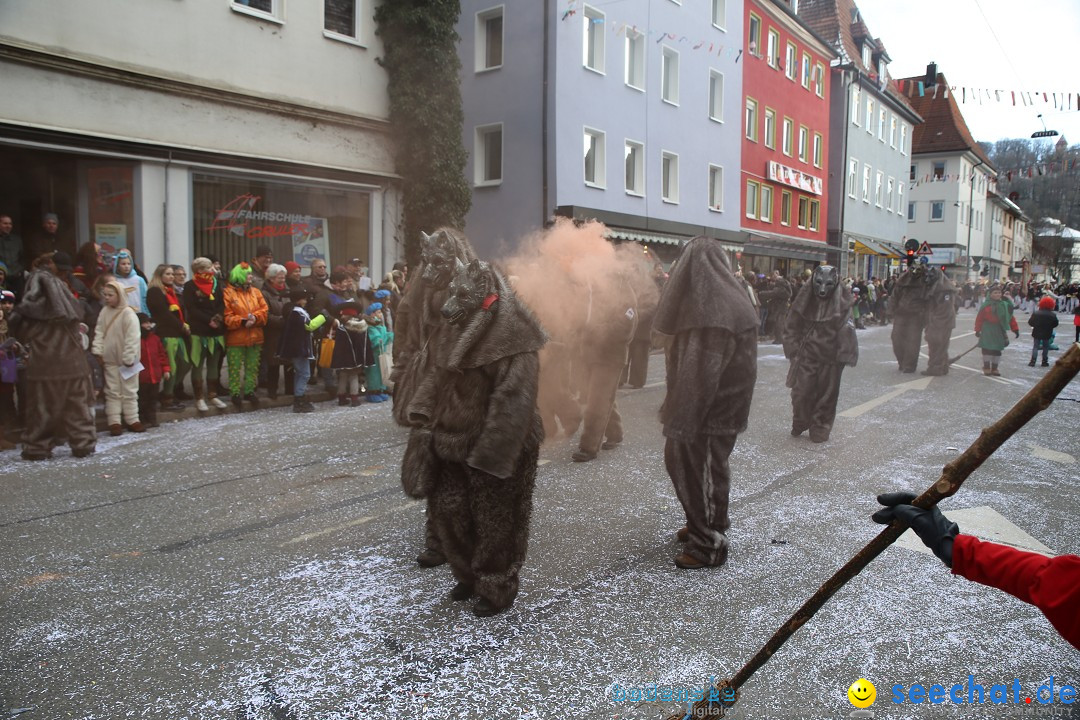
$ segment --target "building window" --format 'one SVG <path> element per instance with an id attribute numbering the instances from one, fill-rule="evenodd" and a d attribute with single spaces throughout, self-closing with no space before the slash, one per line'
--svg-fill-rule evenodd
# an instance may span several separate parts
<path id="1" fill-rule="evenodd" d="M 773 29 L 768 29 L 767 60 L 768 65 L 779 70 L 779 33 Z"/>
<path id="2" fill-rule="evenodd" d="M 709 99 L 709 118 L 718 122 L 723 122 L 723 111 L 724 75 L 716 70 L 710 70 Z"/>
<path id="3" fill-rule="evenodd" d="M 801 229 L 806 229 L 808 225 L 809 207 L 810 203 L 808 198 L 804 196 L 799 197 L 798 216 L 798 220 L 797 227 Z"/>
<path id="4" fill-rule="evenodd" d="M 876 174 L 875 191 L 875 205 L 880 208 L 883 203 L 883 194 L 884 176 L 882 171 L 878 171 Z"/>
<path id="5" fill-rule="evenodd" d="M 782 193 L 780 223 L 785 226 L 790 226 L 791 220 L 792 192 L 783 189 Z"/>
<path id="6" fill-rule="evenodd" d="M 932 165 L 932 174 L 933 180 L 944 180 L 946 163 L 943 161 L 934 161 Z"/>
<path id="7" fill-rule="evenodd" d="M 890 176 L 887 180 L 886 204 L 885 208 L 887 212 L 892 212 L 894 200 L 894 187 L 895 183 L 894 178 Z"/>
<path id="8" fill-rule="evenodd" d="M 719 212 L 723 211 L 723 168 L 719 166 L 709 165 L 709 206 L 710 210 Z"/>
<path id="9" fill-rule="evenodd" d="M 757 118 L 757 114 L 758 106 L 756 100 L 747 97 L 746 101 L 745 122 L 745 134 L 746 138 L 754 142 L 758 141 Z"/>
<path id="10" fill-rule="evenodd" d="M 726 0 L 712 0 L 712 24 L 719 29 L 726 29 Z"/>
<path id="11" fill-rule="evenodd" d="M 625 190 L 628 195 L 644 196 L 644 180 L 645 176 L 644 167 L 644 144 L 627 140 L 625 144 L 624 156 L 625 160 Z"/>
<path id="12" fill-rule="evenodd" d="M 757 15 L 751 14 L 749 20 L 749 25 L 747 43 L 748 53 L 756 57 L 760 57 L 760 40 L 761 20 Z"/>
<path id="13" fill-rule="evenodd" d="M 798 140 L 798 157 L 801 162 L 807 162 L 808 155 L 809 131 L 805 126 L 800 126 Z"/>
<path id="14" fill-rule="evenodd" d="M 900 151 L 902 155 L 907 155 L 907 127 L 906 123 L 901 123 L 900 134 Z"/>
<path id="15" fill-rule="evenodd" d="M 500 6 L 476 14 L 476 32 L 475 68 L 477 72 L 499 68 L 503 63 L 504 26 L 503 21 L 504 7 Z"/>
<path id="16" fill-rule="evenodd" d="M 813 165 L 818 168 L 822 168 L 823 140 L 823 135 L 815 132 L 813 140 Z"/>
<path id="17" fill-rule="evenodd" d="M 886 139 L 885 134 L 887 110 L 884 107 L 880 107 L 879 110 L 878 135 L 879 139 L 884 143 Z"/>
<path id="18" fill-rule="evenodd" d="M 324 30 L 330 34 L 352 39 L 357 39 L 359 35 L 358 15 L 356 5 L 358 0 L 324 0 Z"/>
<path id="19" fill-rule="evenodd" d="M 796 82 L 798 75 L 798 57 L 796 45 L 794 43 L 788 42 L 786 46 L 785 75 L 789 79 Z"/>
<path id="20" fill-rule="evenodd" d="M 808 226 L 811 231 L 817 231 L 819 228 L 819 222 L 820 202 L 816 200 L 811 200 L 809 204 L 809 221 Z"/>
<path id="21" fill-rule="evenodd" d="M 667 152 L 663 152 L 661 169 L 662 173 L 662 201 L 670 203 L 678 203 L 679 197 L 679 169 L 678 167 L 679 159 L 677 154 Z"/>
<path id="22" fill-rule="evenodd" d="M 895 115 L 892 115 L 890 121 L 890 145 L 892 148 L 896 148 L 897 134 L 897 119 Z"/>
<path id="23" fill-rule="evenodd" d="M 862 61 L 865 68 L 869 70 L 872 66 L 872 52 L 871 47 L 867 44 L 863 44 L 861 49 L 862 55 Z"/>
<path id="24" fill-rule="evenodd" d="M 860 125 L 861 109 L 861 89 L 857 86 L 852 86 L 851 122 L 858 127 Z"/>
<path id="25" fill-rule="evenodd" d="M 272 20 L 276 22 L 282 22 L 281 13 L 281 6 L 282 0 L 232 0 L 231 5 L 232 9 L 236 11 L 265 19 Z"/>
<path id="26" fill-rule="evenodd" d="M 759 214 L 760 221 L 771 223 L 773 214 L 773 189 L 771 185 L 761 184 L 760 189 Z"/>
<path id="27" fill-rule="evenodd" d="M 792 118 L 784 117 L 782 125 L 782 151 L 784 155 L 789 156 L 793 155 L 794 129 Z"/>
<path id="28" fill-rule="evenodd" d="M 910 172 L 909 179 L 912 183 L 916 181 L 917 163 L 912 163 L 910 166 Z"/>
<path id="29" fill-rule="evenodd" d="M 944 221 L 944 201 L 931 201 L 930 208 L 930 221 Z"/>
<path id="30" fill-rule="evenodd" d="M 627 29 L 625 40 L 625 84 L 639 90 L 645 90 L 645 39 L 643 33 Z"/>
<path id="31" fill-rule="evenodd" d="M 866 105 L 866 114 L 865 118 L 866 122 L 866 131 L 872 135 L 874 131 L 873 126 L 875 117 L 874 110 L 874 100 L 868 97 Z"/>
<path id="32" fill-rule="evenodd" d="M 502 123 L 477 127 L 475 131 L 474 150 L 474 181 L 477 186 L 499 185 L 503 177 L 502 159 L 503 135 Z"/>
<path id="33" fill-rule="evenodd" d="M 824 98 L 824 86 L 825 68 L 822 63 L 817 63 L 815 66 L 815 75 L 814 79 L 815 87 L 815 94 L 819 97 Z"/>
<path id="34" fill-rule="evenodd" d="M 604 22 L 605 18 L 604 13 L 585 5 L 583 14 L 584 22 L 583 51 L 583 61 L 585 67 L 603 74 L 605 70 L 605 26 Z"/>
<path id="35" fill-rule="evenodd" d="M 605 134 L 600 131 L 586 128 L 584 132 L 584 180 L 587 185 L 602 188 L 606 186 L 605 155 Z"/>
<path id="36" fill-rule="evenodd" d="M 662 99 L 666 102 L 673 104 L 678 105 L 679 101 L 679 55 L 677 51 L 668 47 L 664 47 L 662 53 Z"/>
<path id="37" fill-rule="evenodd" d="M 858 168 L 859 162 L 854 158 L 850 158 L 847 177 L 848 193 L 849 197 L 856 199 L 857 197 L 857 191 L 856 187 Z"/>
<path id="38" fill-rule="evenodd" d="M 915 202 L 909 202 L 907 208 L 908 206 L 908 212 L 907 214 L 909 222 L 914 222 L 916 213 L 915 210 Z"/>
<path id="39" fill-rule="evenodd" d="M 764 143 L 767 148 L 775 149 L 776 119 L 776 115 L 774 110 L 770 108 L 766 108 L 764 114 Z"/>
<path id="40" fill-rule="evenodd" d="M 811 58 L 809 54 L 803 52 L 802 59 L 802 66 L 801 83 L 804 88 L 810 89 Z"/>
<path id="41" fill-rule="evenodd" d="M 870 165 L 865 163 L 863 167 L 862 190 L 862 198 L 863 202 L 869 204 L 870 202 L 870 186 L 872 171 Z"/>
<path id="42" fill-rule="evenodd" d="M 758 215 L 758 204 L 760 188 L 760 183 L 749 179 L 746 184 L 746 189 L 745 214 L 747 218 L 757 219 Z"/>

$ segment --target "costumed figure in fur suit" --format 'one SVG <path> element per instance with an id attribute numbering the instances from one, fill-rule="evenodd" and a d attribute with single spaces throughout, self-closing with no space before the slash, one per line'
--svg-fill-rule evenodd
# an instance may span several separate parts
<path id="1" fill-rule="evenodd" d="M 677 535 L 687 545 L 674 561 L 679 568 L 694 569 L 724 564 L 728 551 L 730 472 L 728 461 L 738 434 L 746 429 L 756 376 L 758 316 L 745 291 L 732 272 L 727 253 L 718 240 L 698 236 L 684 247 L 664 288 L 654 322 L 654 330 L 668 336 L 666 377 L 668 390 L 660 411 L 665 443 L 665 465 L 686 515 L 686 526 Z"/>
<path id="2" fill-rule="evenodd" d="M 928 347 L 928 367 L 921 374 L 931 376 L 942 376 L 947 374 L 949 369 L 949 345 L 952 331 L 956 323 L 956 311 L 955 298 L 957 290 L 955 284 L 938 268 L 928 266 L 927 273 L 929 288 L 929 298 L 925 333 L 925 337 Z"/>
<path id="3" fill-rule="evenodd" d="M 438 466 L 431 447 L 431 429 L 409 419 L 408 406 L 414 392 L 423 379 L 434 372 L 433 359 L 434 348 L 439 345 L 439 334 L 447 327 L 440 313 L 447 298 L 447 289 L 460 263 L 464 265 L 476 259 L 468 240 L 452 229 L 443 228 L 430 235 L 422 233 L 422 263 L 399 304 L 395 317 L 393 384 L 393 417 L 399 425 L 412 428 L 402 463 L 402 481 L 405 492 L 412 497 L 425 498 Z M 423 567 L 436 567 L 446 562 L 429 510 L 425 527 L 425 548 L 417 558 L 417 563 Z"/>
<path id="4" fill-rule="evenodd" d="M 791 390 L 793 415 L 791 435 L 796 437 L 809 429 L 811 441 L 818 443 L 827 441 L 834 422 L 842 372 L 845 365 L 855 366 L 858 355 L 858 342 L 855 330 L 850 321 L 854 299 L 850 290 L 840 285 L 838 270 L 831 266 L 820 266 L 814 269 L 810 283 L 803 286 L 792 305 L 787 316 L 784 335 L 784 352 L 790 363 L 786 384 Z"/>
<path id="5" fill-rule="evenodd" d="M 894 353 L 901 373 L 914 373 L 917 368 L 924 327 L 926 326 L 931 300 L 932 279 L 925 264 L 916 264 L 911 266 L 899 276 L 894 285 L 891 297 L 893 324 L 891 336 Z"/>
<path id="6" fill-rule="evenodd" d="M 96 432 L 93 407 L 94 392 L 84 342 L 84 307 L 58 275 L 51 257 L 38 258 L 26 284 L 24 296 L 9 318 L 9 331 L 30 351 L 26 373 L 26 426 L 22 438 L 22 458 L 29 460 L 43 460 L 50 457 L 57 433 L 64 435 L 75 457 L 85 457 L 94 453 L 96 446 Z"/>
<path id="7" fill-rule="evenodd" d="M 531 311 L 517 300 L 503 277 L 486 263 L 475 260 L 456 274 L 441 312 L 447 324 L 434 351 L 434 371 L 423 378 L 409 401 L 409 420 L 428 430 L 438 470 L 428 493 L 430 514 L 457 583 L 450 595 L 457 602 L 479 595 L 474 611 L 477 616 L 490 616 L 508 608 L 517 596 L 519 571 L 526 556 L 528 533 L 539 448 L 543 440 L 543 427 L 536 405 L 539 365 L 538 352 L 547 338 Z"/>

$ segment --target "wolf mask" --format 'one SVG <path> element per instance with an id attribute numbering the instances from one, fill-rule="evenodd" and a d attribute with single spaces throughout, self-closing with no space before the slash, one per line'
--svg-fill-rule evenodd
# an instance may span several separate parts
<path id="1" fill-rule="evenodd" d="M 442 316 L 451 324 L 459 324 L 483 306 L 488 297 L 496 293 L 496 285 L 494 275 L 488 263 L 477 260 L 472 261 L 466 266 L 458 260 L 455 265 L 456 272 L 449 284 L 448 297 L 441 310 Z"/>
<path id="2" fill-rule="evenodd" d="M 831 296 L 834 292 L 839 283 L 838 271 L 836 267 L 826 265 L 822 265 L 815 268 L 812 275 L 812 281 L 813 291 L 816 297 L 823 300 Z"/>
<path id="3" fill-rule="evenodd" d="M 422 278 L 438 289 L 445 289 L 457 271 L 456 263 L 460 262 L 459 245 L 455 238 L 446 230 L 441 230 L 431 235 L 421 232 L 423 242 L 422 249 L 422 258 L 424 265 Z"/>

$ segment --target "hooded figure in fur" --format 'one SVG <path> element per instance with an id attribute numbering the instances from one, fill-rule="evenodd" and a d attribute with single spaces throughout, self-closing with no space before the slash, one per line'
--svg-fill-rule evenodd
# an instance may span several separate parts
<path id="1" fill-rule="evenodd" d="M 29 461 L 50 458 L 55 434 L 65 435 L 73 454 L 81 458 L 93 453 L 97 444 L 93 410 L 93 388 L 80 326 L 84 319 L 85 309 L 62 280 L 48 269 L 56 267 L 50 262 L 30 273 L 24 296 L 13 312 L 9 322 L 10 332 L 28 348 L 30 355 L 26 372 L 27 410 L 22 456 Z"/>
<path id="2" fill-rule="evenodd" d="M 851 292 L 840 284 L 837 268 L 830 266 L 820 266 L 814 269 L 811 282 L 804 285 L 791 306 L 786 322 L 783 341 L 785 356 L 791 361 L 786 384 L 791 390 L 793 415 L 791 435 L 797 436 L 809 429 L 811 441 L 818 443 L 828 440 L 834 422 L 842 372 L 845 365 L 855 366 L 858 355 L 858 343 L 855 330 L 850 321 L 854 299 Z"/>
<path id="3" fill-rule="evenodd" d="M 758 316 L 748 296 L 732 272 L 727 253 L 718 240 L 698 236 L 684 247 L 664 288 L 653 325 L 655 330 L 670 337 L 667 349 L 667 393 L 660 411 L 665 442 L 665 465 L 686 516 L 686 529 L 678 534 L 687 544 L 675 561 L 677 566 L 689 569 L 721 565 L 726 561 L 730 478 L 728 459 L 739 433 L 745 431 L 756 378 Z"/>
<path id="4" fill-rule="evenodd" d="M 925 337 L 928 347 L 928 365 L 923 375 L 939 376 L 947 375 L 949 367 L 949 345 L 952 331 L 956 323 L 956 309 L 955 300 L 957 289 L 954 283 L 938 268 L 931 267 L 927 269 L 929 289 L 927 315 L 925 327 Z"/>
<path id="5" fill-rule="evenodd" d="M 461 267 L 449 287 L 441 313 L 447 323 L 434 350 L 434 371 L 423 378 L 413 394 L 409 406 L 409 421 L 429 430 L 430 447 L 435 455 L 437 474 L 428 493 L 430 514 L 458 584 L 450 595 L 456 600 L 466 600 L 474 594 L 481 597 L 473 611 L 481 616 L 494 614 L 512 605 L 518 591 L 518 575 L 526 554 L 534 483 L 543 430 L 536 404 L 539 367 L 538 353 L 547 337 L 529 309 L 518 301 L 501 275 L 486 263 L 476 261 Z"/>
<path id="6" fill-rule="evenodd" d="M 893 323 L 891 337 L 894 353 L 901 373 L 914 373 L 917 368 L 923 331 L 926 324 L 931 301 L 931 289 L 932 281 L 926 265 L 916 264 L 904 271 L 896 281 L 890 298 Z"/>

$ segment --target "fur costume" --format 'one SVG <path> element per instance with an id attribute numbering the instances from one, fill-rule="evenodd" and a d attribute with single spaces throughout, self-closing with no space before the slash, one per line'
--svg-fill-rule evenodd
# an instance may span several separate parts
<path id="1" fill-rule="evenodd" d="M 793 415 L 791 435 L 797 436 L 809 429 L 812 442 L 823 442 L 828 439 L 834 421 L 842 371 L 845 365 L 855 366 L 858 355 L 858 340 L 850 319 L 854 298 L 849 290 L 839 285 L 837 268 L 830 266 L 819 266 L 813 271 L 812 280 L 803 287 L 792 304 L 786 322 L 784 336 L 784 352 L 790 363 L 786 384 L 791 390 Z"/>
<path id="2" fill-rule="evenodd" d="M 768 312 L 766 323 L 768 334 L 772 334 L 774 344 L 779 344 L 783 341 L 789 305 L 792 295 L 792 286 L 784 277 L 780 276 L 771 281 L 767 289 L 758 292 L 759 300 L 766 305 Z"/>
<path id="3" fill-rule="evenodd" d="M 73 452 L 80 455 L 92 453 L 97 445 L 93 411 L 93 388 L 88 363 L 78 327 L 84 319 L 84 309 L 61 279 L 43 269 L 32 272 L 27 281 L 25 295 L 12 314 L 9 323 L 11 333 L 26 346 L 30 353 L 26 373 L 26 426 L 23 436 L 23 456 L 39 459 L 50 456 L 56 433 L 64 434 Z"/>
<path id="4" fill-rule="evenodd" d="M 920 347 L 930 305 L 931 279 L 925 266 L 915 265 L 901 274 L 894 285 L 891 297 L 891 310 L 893 318 L 893 329 L 891 335 L 894 354 L 898 362 L 900 373 L 914 373 L 917 369 Z"/>
<path id="5" fill-rule="evenodd" d="M 486 264 L 475 260 L 454 277 L 441 313 L 448 323 L 434 351 L 433 371 L 423 378 L 409 405 L 408 420 L 429 433 L 424 440 L 434 452 L 437 473 L 429 493 L 429 511 L 444 552 L 458 581 L 468 586 L 497 609 L 511 606 L 518 590 L 518 574 L 526 554 L 532 493 L 543 430 L 536 404 L 539 363 L 538 352 L 547 338 L 531 312 L 517 300 L 501 275 Z"/>
<path id="6" fill-rule="evenodd" d="M 928 272 L 930 280 L 929 297 L 925 335 L 928 347 L 928 365 L 924 375 L 947 375 L 949 367 L 949 345 L 952 331 L 956 323 L 956 311 L 955 298 L 957 289 L 954 283 L 937 268 L 929 268 Z"/>
<path id="7" fill-rule="evenodd" d="M 697 236 L 684 247 L 665 286 L 657 310 L 654 329 L 672 337 L 667 352 L 667 393 L 659 414 L 666 439 L 665 464 L 686 515 L 689 538 L 683 553 L 707 565 L 720 565 L 726 562 L 730 474 L 727 460 L 738 434 L 746 429 L 756 376 L 758 317 L 748 296 L 731 271 L 727 253 L 718 240 Z"/>

